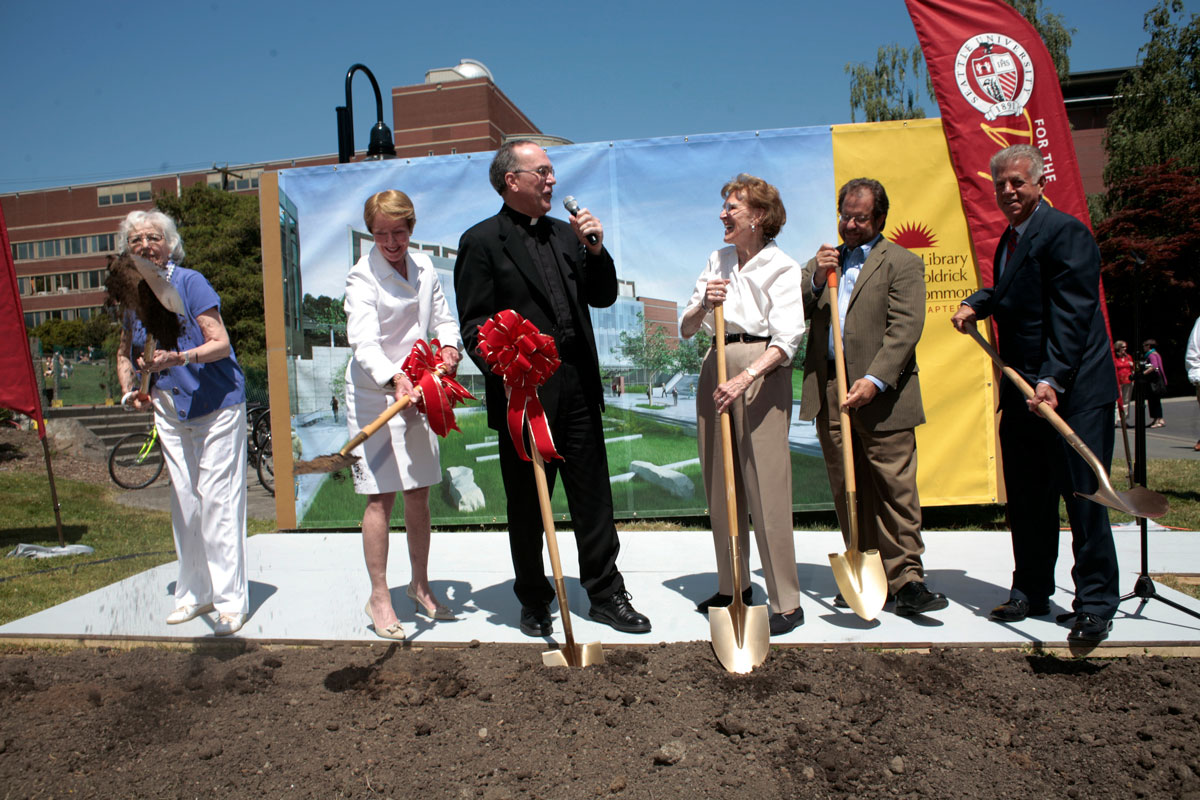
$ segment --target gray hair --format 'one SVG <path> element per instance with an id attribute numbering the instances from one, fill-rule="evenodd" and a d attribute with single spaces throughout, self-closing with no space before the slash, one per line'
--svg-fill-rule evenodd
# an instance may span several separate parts
<path id="1" fill-rule="evenodd" d="M 1019 144 L 1010 146 L 999 151 L 992 156 L 989 163 L 989 168 L 993 179 L 999 170 L 1014 161 L 1024 159 L 1030 162 L 1029 178 L 1035 183 L 1042 177 L 1044 170 L 1044 160 L 1039 150 L 1034 146 L 1027 144 Z"/>
<path id="2" fill-rule="evenodd" d="M 502 196 L 507 188 L 505 180 L 506 174 L 516 171 L 519 167 L 519 160 L 514 151 L 516 147 L 526 145 L 538 146 L 537 142 L 527 139 L 517 139 L 506 142 L 497 150 L 489 169 L 489 179 L 493 188 Z"/>
<path id="3" fill-rule="evenodd" d="M 129 213 L 121 223 L 117 234 L 116 249 L 119 254 L 128 251 L 128 235 L 135 226 L 149 225 L 155 227 L 162 233 L 170 251 L 170 260 L 176 264 L 180 264 L 185 256 L 184 248 L 175 222 L 171 217 L 157 209 L 148 210 L 136 210 Z"/>

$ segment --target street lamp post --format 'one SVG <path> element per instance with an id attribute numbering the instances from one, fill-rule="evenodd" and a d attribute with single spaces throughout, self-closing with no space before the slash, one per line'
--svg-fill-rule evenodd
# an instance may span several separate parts
<path id="1" fill-rule="evenodd" d="M 362 71 L 371 82 L 376 102 L 377 120 L 371 131 L 367 152 L 366 160 L 378 160 L 397 157 L 391 132 L 384 122 L 382 98 L 378 84 L 373 74 L 364 64 L 354 64 L 348 70 L 345 81 L 345 106 L 336 107 L 338 138 L 338 163 L 347 163 L 351 161 L 354 153 L 353 119 L 351 85 L 355 72 Z"/>

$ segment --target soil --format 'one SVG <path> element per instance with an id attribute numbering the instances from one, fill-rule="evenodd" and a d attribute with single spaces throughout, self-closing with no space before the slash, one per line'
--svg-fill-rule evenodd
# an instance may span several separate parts
<path id="1" fill-rule="evenodd" d="M 480 645 L 462 649 L 423 649 L 381 645 L 269 650 L 244 642 L 241 648 L 201 653 L 148 648 L 135 650 L 11 651 L 0 657 L 0 781 L 6 797 L 297 797 L 562 798 L 813 797 L 1030 798 L 1200 797 L 1199 668 L 1193 659 L 1060 660 L 1051 656 L 954 650 L 917 654 L 779 649 L 748 677 L 724 673 L 705 643 L 607 650 L 607 664 L 580 669 L 541 667 L 537 646 Z"/>
<path id="2" fill-rule="evenodd" d="M 1033 653 L 938 648 L 928 653 L 892 653 L 856 649 L 778 648 L 748 676 L 726 674 L 706 643 L 608 648 L 605 664 L 582 669 L 541 667 L 540 644 L 428 648 L 384 644 L 282 648 L 231 639 L 198 650 L 0 647 L 0 785 L 3 797 L 258 797 L 597 798 L 1031 798 L 1200 797 L 1200 661 L 1188 658 L 1065 659 Z M 0 458 L 0 468 L 43 468 L 36 458 Z M 56 460 L 56 474 L 81 479 L 68 464 Z"/>

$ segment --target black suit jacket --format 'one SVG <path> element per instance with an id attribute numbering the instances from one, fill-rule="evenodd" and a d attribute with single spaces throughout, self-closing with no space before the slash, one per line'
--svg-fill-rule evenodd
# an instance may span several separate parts
<path id="1" fill-rule="evenodd" d="M 1100 303 L 1100 255 L 1094 237 L 1079 220 L 1042 202 L 1034 213 L 997 285 L 982 289 L 965 299 L 981 319 L 992 315 L 997 322 L 1000 356 L 1033 384 L 1042 377 L 1051 376 L 1065 390 L 1058 396 L 1060 416 L 1113 403 L 1117 395 L 1115 371 Z M 1001 407 L 1024 406 L 1023 394 L 1007 380 L 1001 390 Z M 993 272 L 995 276 L 1010 232 L 1005 233 L 996 250 Z"/>
<path id="2" fill-rule="evenodd" d="M 513 309 L 531 321 L 544 333 L 553 333 L 555 320 L 548 292 L 516 223 L 504 211 L 469 228 L 461 237 L 454 272 L 454 283 L 462 335 L 467 352 L 484 374 L 489 428 L 504 430 L 507 402 L 502 380 L 493 374 L 476 352 L 479 326 L 500 310 Z M 550 241 L 556 253 L 573 319 L 561 324 L 572 324 L 577 342 L 572 358 L 581 376 L 582 387 L 590 405 L 600 409 L 605 407 L 589 307 L 609 307 L 617 300 L 618 287 L 614 262 L 606 249 L 594 257 L 582 246 L 568 222 L 548 217 L 552 228 Z M 551 420 L 556 417 L 559 381 L 557 372 L 539 389 L 539 396 Z"/>

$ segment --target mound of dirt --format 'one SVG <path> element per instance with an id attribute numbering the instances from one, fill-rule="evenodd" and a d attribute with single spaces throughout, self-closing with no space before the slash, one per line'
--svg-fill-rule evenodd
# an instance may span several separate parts
<path id="1" fill-rule="evenodd" d="M 0 782 L 7 796 L 208 797 L 651 798 L 909 797 L 1066 798 L 1200 797 L 1199 668 L 1193 659 L 1062 660 L 1047 656 L 959 650 L 917 654 L 779 649 L 748 677 L 724 673 L 706 643 L 608 650 L 606 665 L 583 669 L 543 668 L 537 646 L 514 645 L 443 649 L 340 645 L 305 649 L 265 649 L 248 642 L 204 654 L 163 650 L 9 651 L 0 656 Z"/>

